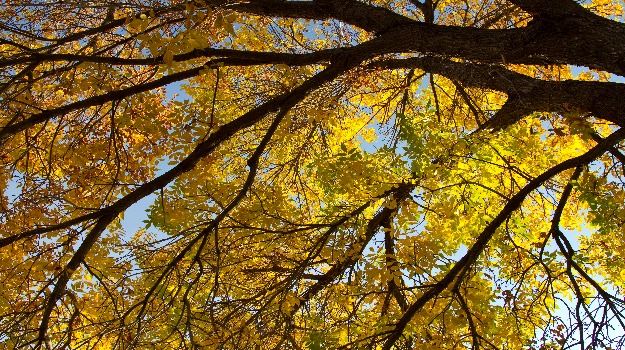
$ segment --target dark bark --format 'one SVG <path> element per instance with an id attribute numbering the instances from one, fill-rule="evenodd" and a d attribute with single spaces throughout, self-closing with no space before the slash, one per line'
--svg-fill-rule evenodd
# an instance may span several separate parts
<path id="1" fill-rule="evenodd" d="M 625 126 L 625 95 L 625 85 L 619 83 L 569 80 L 563 81 L 548 81 L 529 77 L 512 71 L 498 65 L 491 65 L 472 63 L 460 63 L 445 59 L 434 57 L 425 57 L 377 62 L 369 66 L 389 69 L 404 68 L 417 68 L 447 77 L 452 80 L 457 81 L 468 87 L 496 90 L 508 95 L 508 101 L 504 106 L 485 126 L 500 129 L 513 124 L 523 117 L 533 112 L 544 112 L 575 113 L 582 114 L 591 113 L 596 117 L 606 120 L 620 126 Z"/>

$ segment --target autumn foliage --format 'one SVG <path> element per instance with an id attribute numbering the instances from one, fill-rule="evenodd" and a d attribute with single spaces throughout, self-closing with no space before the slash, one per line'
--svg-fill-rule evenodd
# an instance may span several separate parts
<path id="1" fill-rule="evenodd" d="M 88 349 L 613 349 L 625 347 L 625 107 L 625 29 L 622 2 L 614 0 L 375 0 L 249 1 L 220 0 L 34 1 L 6 0 L 0 4 L 0 341 L 3 348 Z M 145 218 L 136 217 L 137 208 L 146 210 Z M 139 230 L 127 227 L 140 221 Z"/>

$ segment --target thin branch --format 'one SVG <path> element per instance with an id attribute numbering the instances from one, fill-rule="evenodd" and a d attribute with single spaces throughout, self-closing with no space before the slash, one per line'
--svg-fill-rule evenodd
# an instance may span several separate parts
<path id="1" fill-rule="evenodd" d="M 602 142 L 580 156 L 567 160 L 549 169 L 529 182 L 515 195 L 510 199 L 499 213 L 487 226 L 476 239 L 474 244 L 468 251 L 449 271 L 442 279 L 423 294 L 413 303 L 400 319 L 388 333 L 387 339 L 383 347 L 384 350 L 390 350 L 401 335 L 413 316 L 425 306 L 428 302 L 436 297 L 441 293 L 454 281 L 461 271 L 468 268 L 477 260 L 500 225 L 516 210 L 521 206 L 526 196 L 537 189 L 545 182 L 563 171 L 589 163 L 604 153 L 615 144 L 625 138 L 625 128 L 621 128 L 608 137 Z"/>

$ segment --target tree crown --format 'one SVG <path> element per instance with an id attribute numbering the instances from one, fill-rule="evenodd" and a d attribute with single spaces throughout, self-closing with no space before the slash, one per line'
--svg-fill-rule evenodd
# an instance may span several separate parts
<path id="1" fill-rule="evenodd" d="M 623 149 L 625 118 L 625 38 L 622 6 L 618 1 L 528 0 L 324 0 L 302 1 L 161 0 L 28 2 L 9 0 L 0 6 L 0 223 L 0 342 L 14 348 L 111 348 L 270 349 L 373 348 L 388 349 L 491 348 L 495 349 L 618 348 L 625 342 L 624 287 L 625 156 Z M 144 228 L 129 231 L 122 219 L 145 198 L 151 199 Z"/>

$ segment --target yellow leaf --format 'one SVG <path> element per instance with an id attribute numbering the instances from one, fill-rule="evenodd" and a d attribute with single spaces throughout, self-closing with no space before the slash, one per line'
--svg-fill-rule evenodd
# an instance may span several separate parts
<path id="1" fill-rule="evenodd" d="M 171 67 L 173 63 L 174 56 L 171 50 L 166 50 L 164 54 L 163 55 L 163 62 L 168 66 L 166 67 Z"/>

